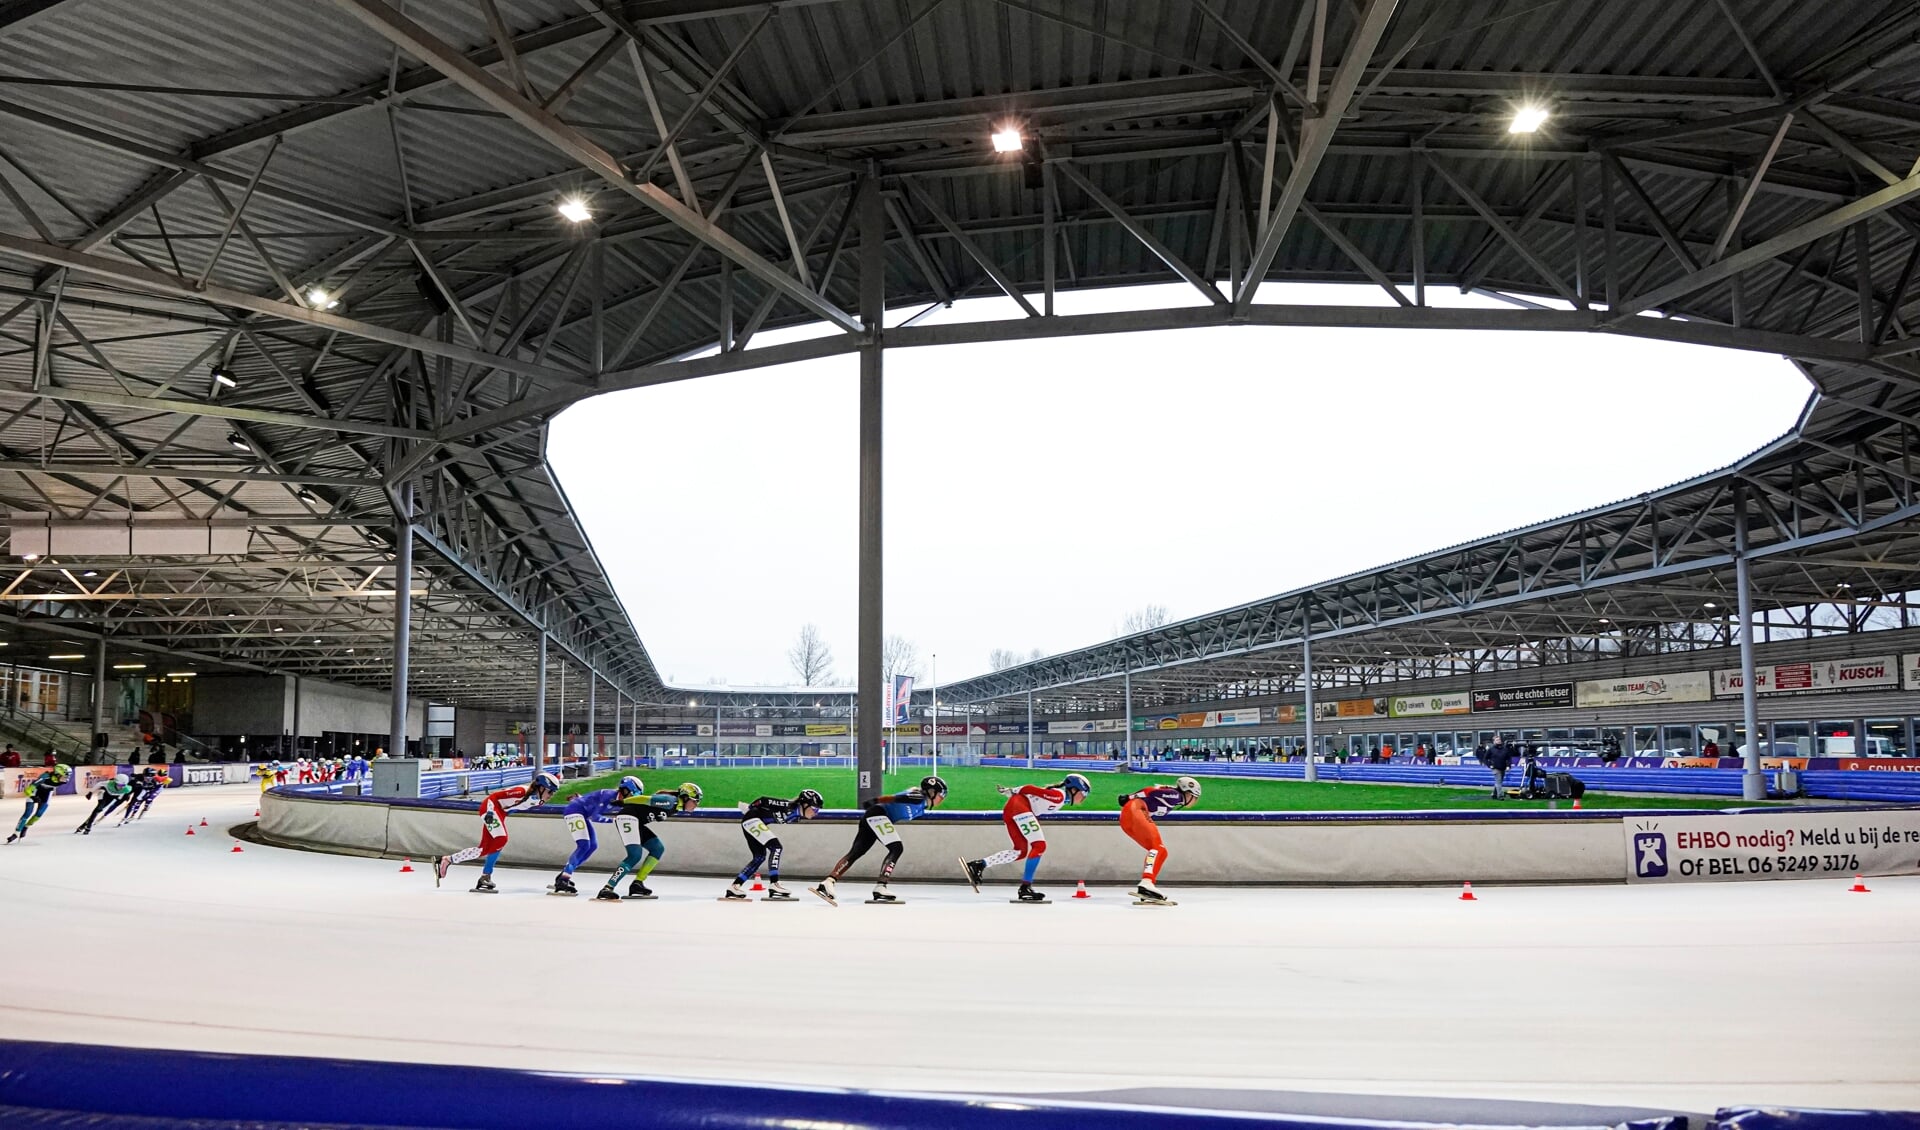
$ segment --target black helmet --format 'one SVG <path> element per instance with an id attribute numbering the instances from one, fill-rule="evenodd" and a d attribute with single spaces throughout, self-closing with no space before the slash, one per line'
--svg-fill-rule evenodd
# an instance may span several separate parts
<path id="1" fill-rule="evenodd" d="M 796 805 L 803 808 L 809 807 L 818 808 L 824 808 L 824 799 L 818 791 L 809 788 L 801 791 L 795 798 Z"/>
<path id="2" fill-rule="evenodd" d="M 921 793 L 929 799 L 945 796 L 949 789 L 943 779 L 936 775 L 930 775 L 922 779 L 920 786 Z"/>

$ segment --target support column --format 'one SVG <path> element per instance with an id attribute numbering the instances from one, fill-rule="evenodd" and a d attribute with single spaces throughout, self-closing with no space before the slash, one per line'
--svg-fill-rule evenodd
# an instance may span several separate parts
<path id="1" fill-rule="evenodd" d="M 536 668 L 536 692 L 533 724 L 534 734 L 534 745 L 531 763 L 536 771 L 544 766 L 547 668 L 547 636 L 543 631 L 539 638 L 538 656 Z"/>
<path id="2" fill-rule="evenodd" d="M 1742 679 L 1742 715 L 1748 739 L 1742 775 L 1742 797 L 1747 800 L 1764 800 L 1766 793 L 1757 722 L 1757 703 L 1753 646 L 1753 620 L 1751 603 L 1748 524 L 1744 491 L 1735 495 L 1736 559 L 1736 578 L 1739 620 L 1741 625 L 1740 664 Z"/>
<path id="3" fill-rule="evenodd" d="M 1131 693 L 1130 670 L 1123 672 L 1124 728 L 1124 749 L 1126 762 L 1131 766 L 1134 756 L 1134 723 Z"/>
<path id="4" fill-rule="evenodd" d="M 589 668 L 588 675 L 589 691 L 588 698 L 586 739 L 588 768 L 587 775 L 592 776 L 596 747 L 597 711 L 597 672 Z"/>
<path id="5" fill-rule="evenodd" d="M 106 747 L 108 736 L 108 640 L 104 632 L 96 648 L 95 663 L 94 696 L 94 719 L 92 727 L 92 742 L 88 760 L 91 764 Z"/>
<path id="6" fill-rule="evenodd" d="M 862 183 L 859 205 L 860 247 L 860 316 L 867 337 L 860 349 L 859 419 L 859 534 L 856 716 L 857 794 L 862 804 L 883 793 L 884 769 L 882 731 L 885 715 L 881 702 L 882 654 L 882 531 L 883 349 L 885 217 L 878 178 L 871 172 Z"/>
<path id="7" fill-rule="evenodd" d="M 563 768 L 567 759 L 568 747 L 566 720 L 567 715 L 566 684 L 567 665 L 563 658 L 558 670 L 558 741 L 556 753 L 556 765 Z"/>
<path id="8" fill-rule="evenodd" d="M 1302 682 L 1304 693 L 1303 715 L 1306 750 L 1306 758 L 1304 779 L 1310 782 L 1318 780 L 1316 755 L 1317 751 L 1314 723 L 1313 677 L 1311 639 L 1305 637 L 1302 642 Z"/>
<path id="9" fill-rule="evenodd" d="M 1026 753 L 1027 767 L 1030 771 L 1033 767 L 1034 753 L 1033 710 L 1033 699 L 1031 687 L 1026 693 Z"/>
<path id="10" fill-rule="evenodd" d="M 292 676 L 292 749 L 283 752 L 283 756 L 297 758 L 301 755 L 302 701 L 303 690 L 301 677 L 297 674 Z"/>
<path id="11" fill-rule="evenodd" d="M 406 757 L 406 748 L 410 647 L 410 599 L 413 571 L 413 487 L 406 484 L 394 498 L 397 505 L 395 532 L 394 660 L 391 696 L 390 732 L 388 749 L 389 757 Z"/>

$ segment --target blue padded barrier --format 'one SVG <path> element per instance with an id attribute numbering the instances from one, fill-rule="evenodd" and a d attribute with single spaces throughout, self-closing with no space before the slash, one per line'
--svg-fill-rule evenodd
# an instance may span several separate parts
<path id="1" fill-rule="evenodd" d="M 799 1125 L 864 1130 L 940 1127 L 955 1130 L 1146 1130 L 1234 1130 L 1259 1126 L 1284 1130 L 1435 1130 L 1443 1124 L 1378 1121 L 860 1091 L 668 1081 L 485 1068 L 101 1047 L 0 1040 L 0 1125 L 124 1130 L 221 1130 L 242 1124 L 254 1130 L 292 1126 L 392 1130 L 506 1130 L 532 1126 L 644 1126 L 652 1130 L 766 1130 Z M 1631 1124 L 1649 1130 L 1685 1130 L 1685 1117 Z M 1835 1130 L 1884 1130 L 1864 1123 Z M 159 1080 L 155 1085 L 124 1085 L 126 1080 Z M 1811 1122 L 1791 1130 L 1827 1130 Z"/>
<path id="2" fill-rule="evenodd" d="M 1920 1130 L 1920 1112 L 1900 1112 L 1857 1110 L 1735 1107 L 1719 1109 L 1714 1118 L 1712 1130 Z"/>

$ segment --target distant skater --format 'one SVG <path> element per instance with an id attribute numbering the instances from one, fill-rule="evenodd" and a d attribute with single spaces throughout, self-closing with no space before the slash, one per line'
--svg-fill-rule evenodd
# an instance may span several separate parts
<path id="1" fill-rule="evenodd" d="M 795 896 L 778 882 L 783 846 L 774 829 L 774 825 L 789 824 L 816 816 L 825 805 L 821 794 L 814 789 L 804 789 L 792 798 L 761 796 L 750 803 L 743 814 L 741 828 L 751 855 L 750 861 L 723 894 L 723 900 L 740 901 L 749 899 L 744 884 L 758 874 L 764 861 L 769 879 L 766 901 L 787 901 Z"/>
<path id="2" fill-rule="evenodd" d="M 1188 776 L 1180 776 L 1173 785 L 1155 785 L 1120 797 L 1122 830 L 1145 850 L 1141 880 L 1134 892 L 1137 903 L 1165 904 L 1169 901 L 1157 886 L 1157 879 L 1169 855 L 1155 821 L 1157 817 L 1190 806 L 1199 800 L 1202 790 L 1198 781 Z"/>
<path id="3" fill-rule="evenodd" d="M 960 860 L 968 881 L 977 893 L 986 869 L 1024 859 L 1026 863 L 1016 898 L 1019 902 L 1042 903 L 1048 901 L 1045 895 L 1035 890 L 1032 883 L 1046 849 L 1045 835 L 1039 817 L 1068 806 L 1081 804 L 1092 790 L 1089 779 L 1074 772 L 1054 786 L 1021 785 L 1017 789 L 1001 785 L 998 792 L 1009 798 L 1003 808 L 1003 821 L 1013 846 L 975 860 Z"/>
<path id="4" fill-rule="evenodd" d="M 916 819 L 941 803 L 948 791 L 946 783 L 938 776 L 928 775 L 918 788 L 901 793 L 880 796 L 866 805 L 852 845 L 824 880 L 809 890 L 831 905 L 838 906 L 835 884 L 852 865 L 877 843 L 885 843 L 887 850 L 875 887 L 868 901 L 881 904 L 896 904 L 902 901 L 888 891 L 889 879 L 905 849 L 895 825 Z"/>
<path id="5" fill-rule="evenodd" d="M 492 875 L 496 862 L 510 839 L 506 818 L 508 813 L 532 808 L 546 802 L 561 785 L 552 773 L 539 772 L 534 774 L 528 784 L 506 788 L 489 794 L 482 803 L 480 811 L 482 832 L 479 844 L 436 859 L 434 870 L 437 887 L 441 884 L 452 866 L 478 857 L 483 859 L 483 871 L 472 891 L 476 893 L 498 893 Z"/>

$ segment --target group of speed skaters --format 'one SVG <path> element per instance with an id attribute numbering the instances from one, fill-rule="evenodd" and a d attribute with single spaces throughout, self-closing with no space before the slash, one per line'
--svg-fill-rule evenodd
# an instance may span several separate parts
<path id="1" fill-rule="evenodd" d="M 551 895 L 577 896 L 573 876 L 597 849 L 596 824 L 612 824 L 626 849 L 625 857 L 594 897 L 597 902 L 655 898 L 645 882 L 666 851 L 652 824 L 699 808 L 704 792 L 691 782 L 672 790 L 648 793 L 639 777 L 628 774 L 613 787 L 580 794 L 566 800 L 562 815 L 576 847 L 547 890 Z M 1041 816 L 1086 802 L 1093 788 L 1086 775 L 1070 773 L 1057 783 L 998 788 L 1006 800 L 1001 814 L 1012 846 L 974 859 L 958 860 L 975 893 L 989 868 L 1025 861 L 1015 903 L 1047 903 L 1049 899 L 1032 885 L 1047 846 Z M 900 904 L 903 900 L 889 891 L 890 879 L 906 848 L 897 827 L 916 819 L 945 801 L 949 787 L 938 775 L 928 775 L 914 789 L 880 796 L 864 804 L 853 842 L 824 879 L 807 890 L 831 906 L 839 906 L 838 882 L 875 845 L 885 845 L 885 853 L 868 904 Z M 783 847 L 776 828 L 820 815 L 825 803 L 819 792 L 808 787 L 793 797 L 760 796 L 742 807 L 741 829 L 750 859 L 719 898 L 727 902 L 749 901 L 747 883 L 764 873 L 767 879 L 764 901 L 794 901 L 795 895 L 779 881 Z M 1145 851 L 1140 880 L 1132 893 L 1136 905 L 1173 905 L 1156 883 L 1169 855 L 1156 824 L 1158 816 L 1196 804 L 1203 792 L 1199 781 L 1184 775 L 1171 784 L 1153 785 L 1118 796 L 1121 829 Z M 508 840 L 507 814 L 546 804 L 560 789 L 560 779 L 542 770 L 527 783 L 490 793 L 482 803 L 480 843 L 435 860 L 436 886 L 445 879 L 453 865 L 479 858 L 483 865 L 474 893 L 497 893 L 492 871 Z M 629 875 L 632 881 L 623 895 L 617 888 Z"/>

